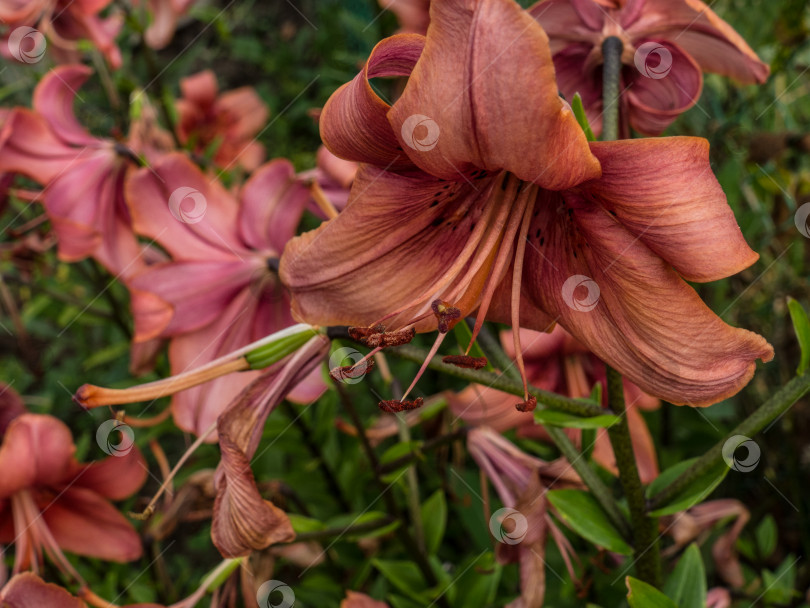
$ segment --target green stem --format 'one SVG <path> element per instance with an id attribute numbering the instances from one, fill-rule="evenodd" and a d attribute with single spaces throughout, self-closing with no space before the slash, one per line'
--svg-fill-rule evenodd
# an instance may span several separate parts
<path id="1" fill-rule="evenodd" d="M 603 41 L 602 48 L 604 60 L 603 67 L 603 114 L 602 141 L 611 141 L 619 138 L 619 116 L 621 87 L 620 80 L 622 65 L 623 42 L 617 36 L 609 36 Z"/>
<path id="2" fill-rule="evenodd" d="M 444 363 L 440 355 L 436 355 L 429 363 L 429 368 L 439 372 L 515 395 L 523 396 L 523 386 L 520 381 L 511 379 L 507 372 L 501 375 L 486 371 L 463 368 Z M 533 387 L 529 387 L 529 394 L 535 396 L 539 404 L 554 409 L 585 417 L 592 417 L 602 415 L 606 413 L 604 409 L 587 400 L 567 398 L 554 393 Z M 427 358 L 428 351 L 411 345 L 405 345 L 392 348 L 386 351 L 400 358 L 421 363 Z"/>
<path id="3" fill-rule="evenodd" d="M 379 466 L 378 471 L 379 475 L 385 475 L 408 465 L 421 458 L 426 453 L 465 437 L 470 427 L 462 427 L 452 432 L 445 434 L 425 442 L 415 450 L 403 456 Z"/>
<path id="4" fill-rule="evenodd" d="M 619 479 L 628 502 L 633 532 L 634 560 L 638 576 L 643 581 L 658 588 L 662 587 L 660 551 L 657 539 L 657 519 L 647 515 L 645 497 L 637 466 L 627 419 L 622 376 L 616 371 L 607 365 L 607 386 L 610 407 L 619 415 L 619 421 L 607 429 L 619 473 Z"/>
<path id="5" fill-rule="evenodd" d="M 750 437 L 755 435 L 782 415 L 795 403 L 810 390 L 810 370 L 801 376 L 794 378 L 734 429 L 729 433 L 728 437 L 739 435 Z M 716 467 L 723 461 L 723 449 L 726 439 L 719 442 L 703 455 L 688 469 L 652 498 L 649 503 L 650 510 L 657 509 L 669 503 L 695 481 Z"/>
<path id="6" fill-rule="evenodd" d="M 592 468 L 588 464 L 587 459 L 577 449 L 563 429 L 551 426 L 544 426 L 547 432 L 559 450 L 572 466 L 591 493 L 598 501 L 613 524 L 627 540 L 631 539 L 631 530 L 625 517 L 619 508 L 610 490 Z M 484 340 L 481 345 L 487 356 L 503 365 L 504 373 L 514 381 L 515 394 L 522 395 L 522 383 L 519 371 L 500 346 L 495 340 Z M 536 389 L 529 387 L 530 395 Z M 603 409 L 599 406 L 598 411 L 604 413 Z"/>
<path id="7" fill-rule="evenodd" d="M 375 531 L 389 526 L 398 521 L 395 518 L 387 516 L 371 521 L 346 527 L 332 528 L 310 532 L 298 534 L 292 543 L 296 543 L 308 541 L 321 541 L 333 538 L 349 535 L 361 534 Z"/>

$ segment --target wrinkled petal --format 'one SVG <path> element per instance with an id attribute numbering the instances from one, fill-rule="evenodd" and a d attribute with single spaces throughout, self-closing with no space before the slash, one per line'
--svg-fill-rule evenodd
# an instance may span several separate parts
<path id="1" fill-rule="evenodd" d="M 674 43 L 655 40 L 655 44 L 669 51 L 672 63 L 669 73 L 663 78 L 644 76 L 634 68 L 629 68 L 624 72 L 632 74 L 631 82 L 627 83 L 625 95 L 629 110 L 630 125 L 642 134 L 657 135 L 664 131 L 676 118 L 696 104 L 700 97 L 703 84 L 703 76 L 700 67 L 693 58 Z M 648 61 L 655 61 L 650 54 Z M 639 40 L 639 45 L 645 42 Z"/>
<path id="2" fill-rule="evenodd" d="M 737 273 L 755 263 L 759 256 L 747 245 L 724 193 L 711 168 L 708 141 L 698 138 L 675 137 L 669 138 L 593 143 L 592 148 L 603 167 L 602 179 L 582 186 L 620 220 L 623 226 L 636 236 L 655 253 L 671 264 L 686 280 L 702 282 L 714 281 Z"/>
<path id="3" fill-rule="evenodd" d="M 54 584 L 47 583 L 33 573 L 28 572 L 15 575 L 0 591 L 0 604 L 5 607 L 12 608 L 86 608 L 84 602 L 72 596 L 68 591 Z"/>
<path id="4" fill-rule="evenodd" d="M 140 537 L 126 518 L 108 502 L 93 491 L 73 486 L 62 492 L 57 500 L 42 505 L 42 517 L 59 546 L 66 551 L 80 555 L 118 562 L 128 562 L 139 558 L 143 554 Z"/>
<path id="5" fill-rule="evenodd" d="M 8 427 L 0 449 L 0 470 L 4 471 L 0 479 L 0 498 L 6 498 L 20 490 L 37 486 L 47 486 L 59 484 L 69 477 L 75 463 L 74 458 L 75 448 L 70 430 L 62 421 L 47 415 L 23 414 L 13 420 Z"/>
<path id="6" fill-rule="evenodd" d="M 693 289 L 684 282 L 672 267 L 654 253 L 603 207 L 571 193 L 561 196 L 548 194 L 537 205 L 541 211 L 530 228 L 524 281 L 533 300 L 601 359 L 620 371 L 646 392 L 677 404 L 709 405 L 737 393 L 753 376 L 757 357 L 767 362 L 773 355 L 773 349 L 763 338 L 751 332 L 728 326 L 707 307 Z M 563 295 L 563 289 L 569 279 L 570 294 Z"/>
<path id="7" fill-rule="evenodd" d="M 370 163 L 395 169 L 412 166 L 411 161 L 402 151 L 386 116 L 391 107 L 377 95 L 369 82 L 370 78 L 400 76 L 409 76 L 424 47 L 424 37 L 413 34 L 403 34 L 384 39 L 375 46 L 362 72 L 331 95 L 324 107 L 319 121 L 321 137 L 327 148 L 340 158 L 352 161 Z"/>
<path id="8" fill-rule="evenodd" d="M 524 180 L 552 189 L 561 189 L 599 175 L 599 164 L 589 151 L 586 139 L 571 110 L 558 96 L 547 36 L 531 16 L 510 0 L 449 0 L 431 4 L 431 27 L 424 51 L 412 74 L 402 95 L 389 112 L 389 120 L 405 151 L 416 164 L 431 174 L 448 179 L 482 168 L 492 171 L 507 170 Z"/>

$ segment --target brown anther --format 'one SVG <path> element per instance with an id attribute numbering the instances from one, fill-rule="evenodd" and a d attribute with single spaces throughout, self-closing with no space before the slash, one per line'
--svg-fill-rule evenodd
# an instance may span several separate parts
<path id="1" fill-rule="evenodd" d="M 369 328 L 353 327 L 349 327 L 348 330 L 350 337 L 370 348 L 383 348 L 402 345 L 410 342 L 415 335 L 415 329 L 413 328 L 386 333 L 384 325 L 377 325 Z"/>
<path id="2" fill-rule="evenodd" d="M 374 359 L 367 359 L 357 364 L 339 367 L 330 370 L 330 376 L 335 380 L 341 382 L 360 378 L 370 372 L 374 367 Z"/>
<path id="3" fill-rule="evenodd" d="M 378 406 L 383 412 L 390 413 L 395 413 L 417 409 L 422 406 L 424 402 L 423 398 L 419 397 L 413 400 L 404 400 L 406 401 L 392 400 L 380 401 Z"/>
<path id="4" fill-rule="evenodd" d="M 449 355 L 442 358 L 442 362 L 459 367 L 469 369 L 473 369 L 477 370 L 486 367 L 488 360 L 484 357 L 474 357 L 463 355 Z"/>
<path id="5" fill-rule="evenodd" d="M 519 403 L 515 406 L 518 411 L 523 412 L 530 412 L 536 409 L 537 405 L 537 400 L 535 396 L 530 396 L 527 400 Z"/>
<path id="6" fill-rule="evenodd" d="M 432 310 L 438 321 L 438 331 L 443 334 L 447 333 L 461 317 L 461 311 L 457 308 L 442 300 L 434 300 L 431 305 Z"/>
<path id="7" fill-rule="evenodd" d="M 371 327 L 348 327 L 348 332 L 351 338 L 357 341 L 362 342 L 370 336 L 374 334 L 384 333 L 386 327 L 380 324 L 379 324 Z"/>
<path id="8" fill-rule="evenodd" d="M 411 328 L 388 333 L 383 333 L 380 338 L 380 345 L 384 347 L 389 347 L 398 346 L 410 343 L 413 339 L 416 333 L 415 328 L 411 327 Z"/>

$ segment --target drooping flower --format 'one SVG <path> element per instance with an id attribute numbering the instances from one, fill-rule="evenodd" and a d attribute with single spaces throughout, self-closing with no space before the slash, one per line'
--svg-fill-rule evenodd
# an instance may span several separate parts
<path id="1" fill-rule="evenodd" d="M 754 263 L 758 257 L 747 245 L 709 165 L 707 142 L 696 137 L 587 143 L 569 108 L 558 97 L 546 35 L 537 23 L 512 0 L 451 0 L 433 5 L 429 36 L 399 35 L 380 42 L 361 73 L 330 97 L 320 121 L 323 142 L 339 157 L 362 163 L 347 207 L 338 217 L 290 242 L 281 260 L 280 277 L 290 289 L 295 317 L 317 325 L 384 325 L 390 330 L 414 327 L 418 331 L 445 330 L 477 309 L 477 325 L 487 318 L 541 331 L 557 322 L 593 352 L 648 393 L 678 404 L 708 405 L 735 393 L 753 376 L 756 359 L 771 360 L 773 349 L 758 335 L 725 325 L 684 280 L 703 282 L 724 278 Z M 402 96 L 391 107 L 375 94 L 368 79 L 383 76 L 410 76 Z M 522 372 L 521 348 L 515 347 Z"/>
<path id="2" fill-rule="evenodd" d="M 33 111 L 17 107 L 11 112 L 0 135 L 0 170 L 23 174 L 43 186 L 42 201 L 58 240 L 60 258 L 71 263 L 92 255 L 113 274 L 126 277 L 143 266 L 142 252 L 132 232 L 129 210 L 123 198 L 123 185 L 126 174 L 132 167 L 132 150 L 113 141 L 92 136 L 77 120 L 73 112 L 73 103 L 78 90 L 92 72 L 84 66 L 72 65 L 55 68 L 46 75 L 34 90 Z"/>
<path id="3" fill-rule="evenodd" d="M 0 544 L 15 544 L 14 574 L 29 569 L 40 571 L 45 554 L 61 569 L 82 581 L 65 557 L 63 551 L 106 560 L 125 562 L 137 559 L 142 553 L 140 539 L 131 524 L 109 502 L 127 498 L 142 486 L 147 476 L 147 465 L 136 446 L 129 452 L 87 464 L 78 463 L 74 457 L 75 450 L 70 431 L 65 424 L 52 416 L 24 413 L 13 419 L 7 428 L 0 447 L 0 528 Z"/>
<path id="4" fill-rule="evenodd" d="M 254 170 L 263 162 L 265 155 L 264 147 L 254 139 L 266 124 L 269 110 L 252 87 L 244 87 L 220 94 L 215 74 L 209 69 L 180 80 L 182 96 L 176 103 L 179 118 L 177 127 L 180 141 L 191 146 L 195 153 L 204 156 L 212 152 L 213 163 L 226 170 L 237 165 L 248 171 Z"/>
<path id="5" fill-rule="evenodd" d="M 521 596 L 508 606 L 512 608 L 526 608 L 543 605 L 545 590 L 545 545 L 550 536 L 557 544 L 572 580 L 578 580 L 573 565 L 577 557 L 570 543 L 551 518 L 546 493 L 549 489 L 580 488 L 582 483 L 567 461 L 563 459 L 548 463 L 524 453 L 516 446 L 488 427 L 479 427 L 469 432 L 467 443 L 470 454 L 494 486 L 507 511 L 502 513 L 505 521 L 490 522 L 490 528 L 498 541 L 496 556 L 501 563 L 520 563 Z"/>
<path id="6" fill-rule="evenodd" d="M 573 398 L 588 397 L 596 383 L 601 383 L 603 388 L 603 405 L 607 408 L 606 373 L 604 364 L 558 325 L 550 334 L 523 329 L 521 341 L 527 377 L 533 386 Z M 516 411 L 514 396 L 481 385 L 472 385 L 460 393 L 448 394 L 449 405 L 455 416 L 472 425 L 487 425 L 500 432 L 516 427 L 519 437 L 549 440 L 543 426 L 535 424 L 532 413 Z M 659 473 L 654 442 L 639 409 L 646 410 L 657 408 L 659 400 L 645 393 L 631 382 L 624 379 L 628 423 L 642 483 L 650 483 Z M 592 456 L 596 462 L 614 474 L 618 474 L 612 448 L 606 432 L 603 428 L 597 434 Z M 503 332 L 501 339 L 505 351 L 513 357 L 511 332 Z M 579 442 L 581 433 L 573 428 L 566 430 L 572 440 Z"/>
<path id="7" fill-rule="evenodd" d="M 736 31 L 700 0 L 541 0 L 529 10 L 548 33 L 561 92 L 570 100 L 579 91 L 594 132 L 602 132 L 602 43 L 607 37 L 616 36 L 624 42 L 621 111 L 625 133 L 629 125 L 643 134 L 658 135 L 681 114 L 693 106 L 701 95 L 704 71 L 722 74 L 745 84 L 764 83 L 770 70 Z"/>
<path id="8" fill-rule="evenodd" d="M 155 49 L 161 49 L 168 45 L 174 35 L 179 18 L 186 13 L 197 0 L 148 0 L 148 5 L 152 15 L 152 20 L 145 33 L 144 39 L 147 45 Z"/>
<path id="9" fill-rule="evenodd" d="M 261 496 L 256 485 L 250 463 L 259 446 L 266 420 L 273 410 L 301 380 L 316 369 L 328 352 L 330 341 L 318 334 L 293 354 L 264 371 L 236 397 L 217 421 L 221 458 L 215 477 L 217 495 L 215 501 L 212 528 L 212 540 L 224 557 L 239 557 L 279 542 L 289 542 L 296 536 L 288 517 L 283 511 Z"/>
<path id="10" fill-rule="evenodd" d="M 135 231 L 161 244 L 172 260 L 149 266 L 127 283 L 131 289 L 136 343 L 158 337 L 171 338 L 169 357 L 173 375 L 202 365 L 294 323 L 290 311 L 289 300 L 276 275 L 276 264 L 285 243 L 295 232 L 310 193 L 296 178 L 292 165 L 287 160 L 274 160 L 258 169 L 242 187 L 237 200 L 215 179 L 209 178 L 181 154 L 171 154 L 152 167 L 135 171 L 127 184 L 127 197 L 131 204 Z M 260 372 L 245 372 L 226 376 L 175 395 L 172 405 L 175 422 L 180 428 L 198 434 L 205 432 L 235 395 L 258 376 Z M 292 396 L 305 404 L 318 397 L 325 387 L 315 372 Z"/>
<path id="11" fill-rule="evenodd" d="M 430 0 L 378 0 L 381 7 L 391 11 L 395 14 L 401 26 L 401 31 L 407 33 L 415 33 L 425 35 L 430 21 Z"/>
<path id="12" fill-rule="evenodd" d="M 63 63 L 77 62 L 80 56 L 78 42 L 82 40 L 90 40 L 115 70 L 121 66 L 121 54 L 115 42 L 123 22 L 120 14 L 102 18 L 99 14 L 111 4 L 111 0 L 78 1 L 66 0 L 1 0 L 0 5 L 0 20 L 7 28 L 2 42 L 3 55 L 24 63 L 36 63 L 46 51 L 45 35 L 57 60 Z M 30 30 L 36 27 L 40 32 Z"/>

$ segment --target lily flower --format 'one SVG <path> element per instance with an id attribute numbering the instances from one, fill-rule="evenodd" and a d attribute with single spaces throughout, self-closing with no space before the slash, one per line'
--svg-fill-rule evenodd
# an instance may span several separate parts
<path id="1" fill-rule="evenodd" d="M 33 573 L 26 572 L 15 576 L 0 590 L 0 605 L 4 608 L 86 608 L 86 604 L 58 585 L 47 583 Z"/>
<path id="2" fill-rule="evenodd" d="M 245 87 L 219 94 L 216 77 L 212 71 L 206 70 L 180 80 L 182 96 L 176 103 L 179 118 L 177 127 L 180 141 L 191 146 L 192 150 L 202 157 L 213 150 L 213 162 L 219 167 L 227 169 L 237 164 L 247 171 L 255 170 L 263 161 L 265 154 L 264 147 L 256 141 L 257 134 L 265 127 L 269 111 L 265 103 L 261 100 L 253 87 Z"/>
<path id="3" fill-rule="evenodd" d="M 704 71 L 728 76 L 744 84 L 765 83 L 769 74 L 769 66 L 761 61 L 741 36 L 701 0 L 541 0 L 529 10 L 549 35 L 560 91 L 570 100 L 577 91 L 581 96 L 594 133 L 602 132 L 602 43 L 607 37 L 616 36 L 624 42 L 621 111 L 624 132 L 629 127 L 648 135 L 659 135 L 681 114 L 696 104 L 701 95 Z"/>
<path id="4" fill-rule="evenodd" d="M 389 605 L 383 602 L 376 600 L 365 594 L 349 590 L 346 593 L 346 598 L 340 603 L 340 608 L 390 608 Z"/>
<path id="5" fill-rule="evenodd" d="M 400 23 L 402 32 L 409 33 L 425 34 L 430 22 L 430 0 L 378 0 L 381 7 L 394 13 Z"/>
<path id="6" fill-rule="evenodd" d="M 158 337 L 170 338 L 169 355 L 172 374 L 179 374 L 214 360 L 293 324 L 288 298 L 276 275 L 277 260 L 287 240 L 294 234 L 311 194 L 296 178 L 292 165 L 287 160 L 274 160 L 258 169 L 241 189 L 237 199 L 217 181 L 206 176 L 182 154 L 170 154 L 151 168 L 136 170 L 126 184 L 127 197 L 132 205 L 134 231 L 156 241 L 166 250 L 172 260 L 150 265 L 127 283 L 132 293 L 132 309 L 135 321 L 135 342 L 144 342 Z M 171 405 L 175 421 L 181 429 L 200 435 L 210 427 L 234 395 L 259 376 L 260 371 L 229 375 L 176 394 Z M 293 399 L 308 404 L 326 389 L 317 372 L 292 394 Z"/>
<path id="7" fill-rule="evenodd" d="M 78 40 L 89 40 L 104 56 L 113 69 L 119 68 L 122 62 L 120 50 L 114 42 L 124 22 L 119 14 L 104 18 L 98 15 L 111 4 L 111 0 L 80 1 L 64 0 L 0 0 L 0 20 L 8 28 L 1 46 L 4 54 L 24 63 L 35 63 L 46 50 L 44 42 L 40 37 L 45 33 L 57 60 L 61 63 L 73 63 L 80 59 Z M 37 28 L 41 33 L 17 28 Z"/>
<path id="8" fill-rule="evenodd" d="M 139 558 L 142 552 L 139 536 L 132 526 L 109 502 L 127 498 L 143 485 L 147 476 L 147 466 L 137 447 L 126 453 L 88 464 L 79 463 L 74 459 L 75 448 L 70 431 L 66 425 L 52 416 L 24 413 L 13 419 L 6 429 L 0 448 L 0 468 L 3 472 L 0 482 L 0 544 L 15 544 L 14 574 L 32 568 L 36 573 L 42 569 L 44 554 L 63 571 L 73 576 L 78 582 L 82 580 L 62 551 L 111 561 L 126 562 Z"/>
<path id="9" fill-rule="evenodd" d="M 545 544 L 550 536 L 557 544 L 572 580 L 577 580 L 573 562 L 577 557 L 570 543 L 551 518 L 546 493 L 549 489 L 580 488 L 582 483 L 567 461 L 563 459 L 548 463 L 526 454 L 496 432 L 486 427 L 470 430 L 467 441 L 470 454 L 494 486 L 505 508 L 511 510 L 505 517 L 512 521 L 510 530 L 506 521 L 490 522 L 490 527 L 498 542 L 496 557 L 502 563 L 520 563 L 521 597 L 508 606 L 515 608 L 525 608 L 542 605 L 545 592 Z"/>
<path id="10" fill-rule="evenodd" d="M 606 366 L 560 326 L 556 326 L 549 334 L 522 329 L 523 356 L 528 380 L 533 386 L 573 398 L 587 398 L 597 383 L 602 383 L 603 406 L 607 407 Z M 450 408 L 454 415 L 469 424 L 478 426 L 486 425 L 500 432 L 515 428 L 519 437 L 550 440 L 543 426 L 535 423 L 531 412 L 520 412 L 514 406 L 514 396 L 480 385 L 472 385 L 459 393 L 451 393 L 447 395 Z M 655 409 L 660 405 L 659 400 L 645 393 L 630 381 L 624 378 L 624 387 L 628 423 L 642 483 L 649 483 L 657 477 L 659 472 L 654 442 L 640 411 Z M 593 449 L 593 457 L 596 462 L 614 475 L 618 474 L 614 455 L 606 430 L 599 429 Z M 502 332 L 501 339 L 504 350 L 514 359 L 512 332 Z M 581 440 L 581 430 L 567 429 L 568 436 L 577 443 Z"/>
<path id="11" fill-rule="evenodd" d="M 34 111 L 16 107 L 11 113 L 0 135 L 0 170 L 25 175 L 43 186 L 42 201 L 58 241 L 59 257 L 71 263 L 92 255 L 113 274 L 126 277 L 144 265 L 141 249 L 132 232 L 130 216 L 123 194 L 124 179 L 132 164 L 133 150 L 118 144 L 112 140 L 95 137 L 79 124 L 73 112 L 73 102 L 78 90 L 92 72 L 86 66 L 72 65 L 52 69 L 36 87 L 33 100 Z"/>
<path id="12" fill-rule="evenodd" d="M 774 350 L 761 336 L 728 326 L 704 304 L 685 280 L 704 282 L 724 278 L 753 264 L 758 256 L 747 246 L 708 161 L 708 142 L 694 137 L 588 143 L 567 105 L 558 97 L 550 51 L 544 30 L 512 0 L 450 0 L 432 5 L 429 35 L 398 35 L 379 42 L 360 75 L 331 95 L 320 119 L 322 141 L 337 156 L 361 163 L 347 207 L 339 216 L 288 243 L 281 260 L 280 277 L 290 290 L 295 318 L 317 325 L 346 325 L 440 332 L 434 353 L 447 328 L 477 310 L 476 331 L 486 318 L 544 331 L 557 322 L 589 349 L 649 394 L 678 404 L 709 405 L 738 392 L 753 376 L 756 359 L 771 360 Z M 410 76 L 402 95 L 391 107 L 375 94 L 368 79 L 386 76 Z M 520 345 L 515 344 L 519 368 L 525 379 Z"/>
<path id="13" fill-rule="evenodd" d="M 173 37 L 179 20 L 197 0 L 148 0 L 148 5 L 152 15 L 152 20 L 145 33 L 144 40 L 149 47 L 159 50 L 167 46 Z"/>

